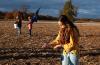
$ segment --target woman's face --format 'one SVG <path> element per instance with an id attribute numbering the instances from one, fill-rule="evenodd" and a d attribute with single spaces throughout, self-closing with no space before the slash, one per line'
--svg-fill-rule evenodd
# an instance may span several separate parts
<path id="1" fill-rule="evenodd" d="M 30 17 L 29 15 L 28 19 L 32 18 Z"/>
<path id="2" fill-rule="evenodd" d="M 58 21 L 58 25 L 61 26 L 63 25 L 61 21 Z"/>

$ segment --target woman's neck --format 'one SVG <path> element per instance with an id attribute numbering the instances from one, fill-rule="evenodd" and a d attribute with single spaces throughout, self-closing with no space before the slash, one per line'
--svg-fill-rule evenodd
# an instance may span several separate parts
<path id="1" fill-rule="evenodd" d="M 67 26 L 63 25 L 62 24 L 61 28 L 65 28 Z"/>
<path id="2" fill-rule="evenodd" d="M 61 28 L 65 28 L 70 26 L 69 25 L 62 25 Z"/>

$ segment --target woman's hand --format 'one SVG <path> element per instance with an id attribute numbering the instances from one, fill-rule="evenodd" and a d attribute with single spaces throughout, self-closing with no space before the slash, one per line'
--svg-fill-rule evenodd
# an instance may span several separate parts
<path id="1" fill-rule="evenodd" d="M 53 47 L 55 48 L 54 49 L 62 48 L 62 45 L 57 45 Z"/>
<path id="2" fill-rule="evenodd" d="M 43 44 L 42 48 L 47 48 L 47 44 L 45 44 L 47 43 Z"/>
<path id="3" fill-rule="evenodd" d="M 50 46 L 50 45 L 46 43 L 41 47 L 44 48 L 49 48 Z"/>

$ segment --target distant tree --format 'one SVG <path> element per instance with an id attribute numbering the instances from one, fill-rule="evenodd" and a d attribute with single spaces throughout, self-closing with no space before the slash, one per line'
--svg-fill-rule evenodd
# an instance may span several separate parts
<path id="1" fill-rule="evenodd" d="M 18 9 L 13 9 L 12 14 L 13 12 L 13 18 L 15 19 L 18 14 Z"/>
<path id="2" fill-rule="evenodd" d="M 6 12 L 5 17 L 5 19 L 15 19 L 18 14 L 18 11 L 16 10 L 14 10 L 10 12 Z"/>
<path id="3" fill-rule="evenodd" d="M 5 19 L 14 19 L 13 14 L 12 12 L 7 12 L 5 16 Z"/>
<path id="4" fill-rule="evenodd" d="M 4 19 L 5 15 L 5 13 L 1 11 L 0 12 L 0 19 Z"/>
<path id="5" fill-rule="evenodd" d="M 22 7 L 19 8 L 19 11 L 24 12 L 28 12 L 29 7 L 27 7 L 29 6 L 24 4 L 20 6 Z"/>
<path id="6" fill-rule="evenodd" d="M 24 4 L 20 7 L 19 11 L 23 13 L 23 18 L 26 20 L 27 19 L 29 10 L 27 9 L 29 9 L 28 5 Z"/>
<path id="7" fill-rule="evenodd" d="M 70 21 L 74 21 L 76 16 L 77 16 L 77 8 L 73 5 L 71 0 L 67 0 L 64 5 L 63 10 L 60 11 L 60 15 L 66 15 L 69 19 Z"/>

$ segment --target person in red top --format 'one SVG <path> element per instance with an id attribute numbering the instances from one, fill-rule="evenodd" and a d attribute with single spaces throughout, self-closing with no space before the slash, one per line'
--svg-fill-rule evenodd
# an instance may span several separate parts
<path id="1" fill-rule="evenodd" d="M 28 26 L 29 34 L 31 37 L 32 33 L 32 23 L 31 16 L 29 16 L 28 19 Z"/>

